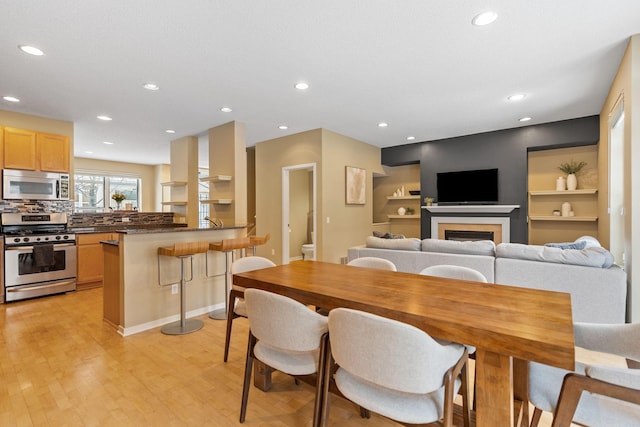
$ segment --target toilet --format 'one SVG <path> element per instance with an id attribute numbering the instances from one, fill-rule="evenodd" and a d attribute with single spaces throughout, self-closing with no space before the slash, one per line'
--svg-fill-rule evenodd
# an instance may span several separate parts
<path id="1" fill-rule="evenodd" d="M 302 245 L 301 250 L 303 258 L 303 260 L 313 260 L 314 258 L 315 246 L 315 232 L 311 232 L 311 237 L 312 243 L 304 244 Z"/>

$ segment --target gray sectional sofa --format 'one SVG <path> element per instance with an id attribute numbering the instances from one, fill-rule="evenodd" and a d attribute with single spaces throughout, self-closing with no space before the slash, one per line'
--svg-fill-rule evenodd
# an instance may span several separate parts
<path id="1" fill-rule="evenodd" d="M 492 241 L 461 242 L 457 241 L 432 239 L 387 239 L 369 236 L 365 245 L 348 249 L 348 259 L 369 256 L 384 258 L 393 262 L 399 271 L 417 273 L 428 266 L 445 264 L 458 265 L 472 268 L 480 272 L 492 283 L 570 293 L 572 297 L 572 306 L 574 321 L 579 322 L 610 323 L 621 323 L 625 321 L 627 287 L 625 271 L 613 264 L 613 257 L 592 238 L 585 237 L 588 246 L 583 249 L 564 249 L 556 247 L 503 243 L 496 246 Z"/>

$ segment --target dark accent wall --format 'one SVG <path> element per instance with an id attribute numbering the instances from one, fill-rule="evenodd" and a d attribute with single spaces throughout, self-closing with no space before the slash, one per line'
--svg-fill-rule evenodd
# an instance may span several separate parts
<path id="1" fill-rule="evenodd" d="M 495 168 L 499 168 L 499 204 L 521 206 L 509 215 L 511 220 L 511 242 L 527 243 L 527 158 L 527 151 L 597 144 L 599 139 L 599 115 L 581 118 L 485 133 L 397 146 L 382 149 L 382 164 L 389 166 L 396 166 L 420 162 L 421 186 L 421 194 L 423 198 L 427 196 L 436 197 L 436 173 L 441 172 Z M 421 209 L 421 238 L 431 237 L 430 213 Z M 479 216 L 477 213 L 468 216 Z"/>

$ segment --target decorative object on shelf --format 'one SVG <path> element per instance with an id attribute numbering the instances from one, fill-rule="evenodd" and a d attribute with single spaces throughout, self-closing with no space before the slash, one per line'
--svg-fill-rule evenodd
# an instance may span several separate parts
<path id="1" fill-rule="evenodd" d="M 424 200 L 426 206 L 432 206 L 434 199 L 431 197 L 425 197 Z"/>
<path id="2" fill-rule="evenodd" d="M 403 207 L 399 207 L 397 213 L 398 211 L 398 215 L 405 215 L 406 211 L 407 210 Z"/>
<path id="3" fill-rule="evenodd" d="M 345 190 L 346 204 L 363 205 L 366 203 L 366 170 L 358 167 L 346 166 L 345 169 L 345 178 L 346 188 Z"/>
<path id="4" fill-rule="evenodd" d="M 567 188 L 569 191 L 573 191 L 577 189 L 577 174 L 588 164 L 584 161 L 577 162 L 571 159 L 571 162 L 567 162 L 563 163 L 558 167 L 562 172 L 567 173 Z"/>
<path id="5" fill-rule="evenodd" d="M 114 193 L 111 198 L 116 202 L 117 206 L 116 210 L 121 210 L 121 205 L 122 201 L 126 199 L 126 197 L 123 193 Z"/>
<path id="6" fill-rule="evenodd" d="M 420 194 L 420 190 L 410 190 L 409 193 L 410 195 L 415 196 L 419 196 Z"/>
<path id="7" fill-rule="evenodd" d="M 571 204 L 568 202 L 564 202 L 561 209 L 563 218 L 564 217 L 569 217 L 571 212 L 572 212 Z"/>
<path id="8" fill-rule="evenodd" d="M 563 176 L 559 176 L 556 181 L 556 191 L 562 191 L 566 190 L 566 180 Z"/>
<path id="9" fill-rule="evenodd" d="M 408 206 L 405 210 L 407 215 L 413 215 L 415 214 L 415 210 L 413 208 L 409 207 Z"/>
<path id="10" fill-rule="evenodd" d="M 553 213 L 554 216 L 560 216 L 561 214 L 560 210 L 554 210 Z"/>

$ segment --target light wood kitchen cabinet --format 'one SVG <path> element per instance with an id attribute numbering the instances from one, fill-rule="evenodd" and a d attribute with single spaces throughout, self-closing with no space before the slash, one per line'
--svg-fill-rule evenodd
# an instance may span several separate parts
<path id="1" fill-rule="evenodd" d="M 77 289 L 80 290 L 103 286 L 104 268 L 104 263 L 103 246 L 99 241 L 106 240 L 113 240 L 117 238 L 117 233 L 94 233 L 92 234 L 80 234 L 76 235 L 77 249 Z"/>
<path id="2" fill-rule="evenodd" d="M 36 157 L 37 159 L 36 166 L 40 171 L 63 172 L 69 172 L 70 168 L 70 145 L 68 136 L 40 133 L 36 135 Z"/>
<path id="3" fill-rule="evenodd" d="M 27 130 L 5 127 L 4 130 L 4 145 L 3 149 L 4 159 L 4 168 L 13 169 L 36 170 L 36 132 Z"/>
<path id="4" fill-rule="evenodd" d="M 7 169 L 34 170 L 38 171 L 59 172 L 69 172 L 70 168 L 70 144 L 68 136 L 50 134 L 15 128 L 5 127 L 3 130 L 4 141 L 3 148 L 3 167 Z"/>

